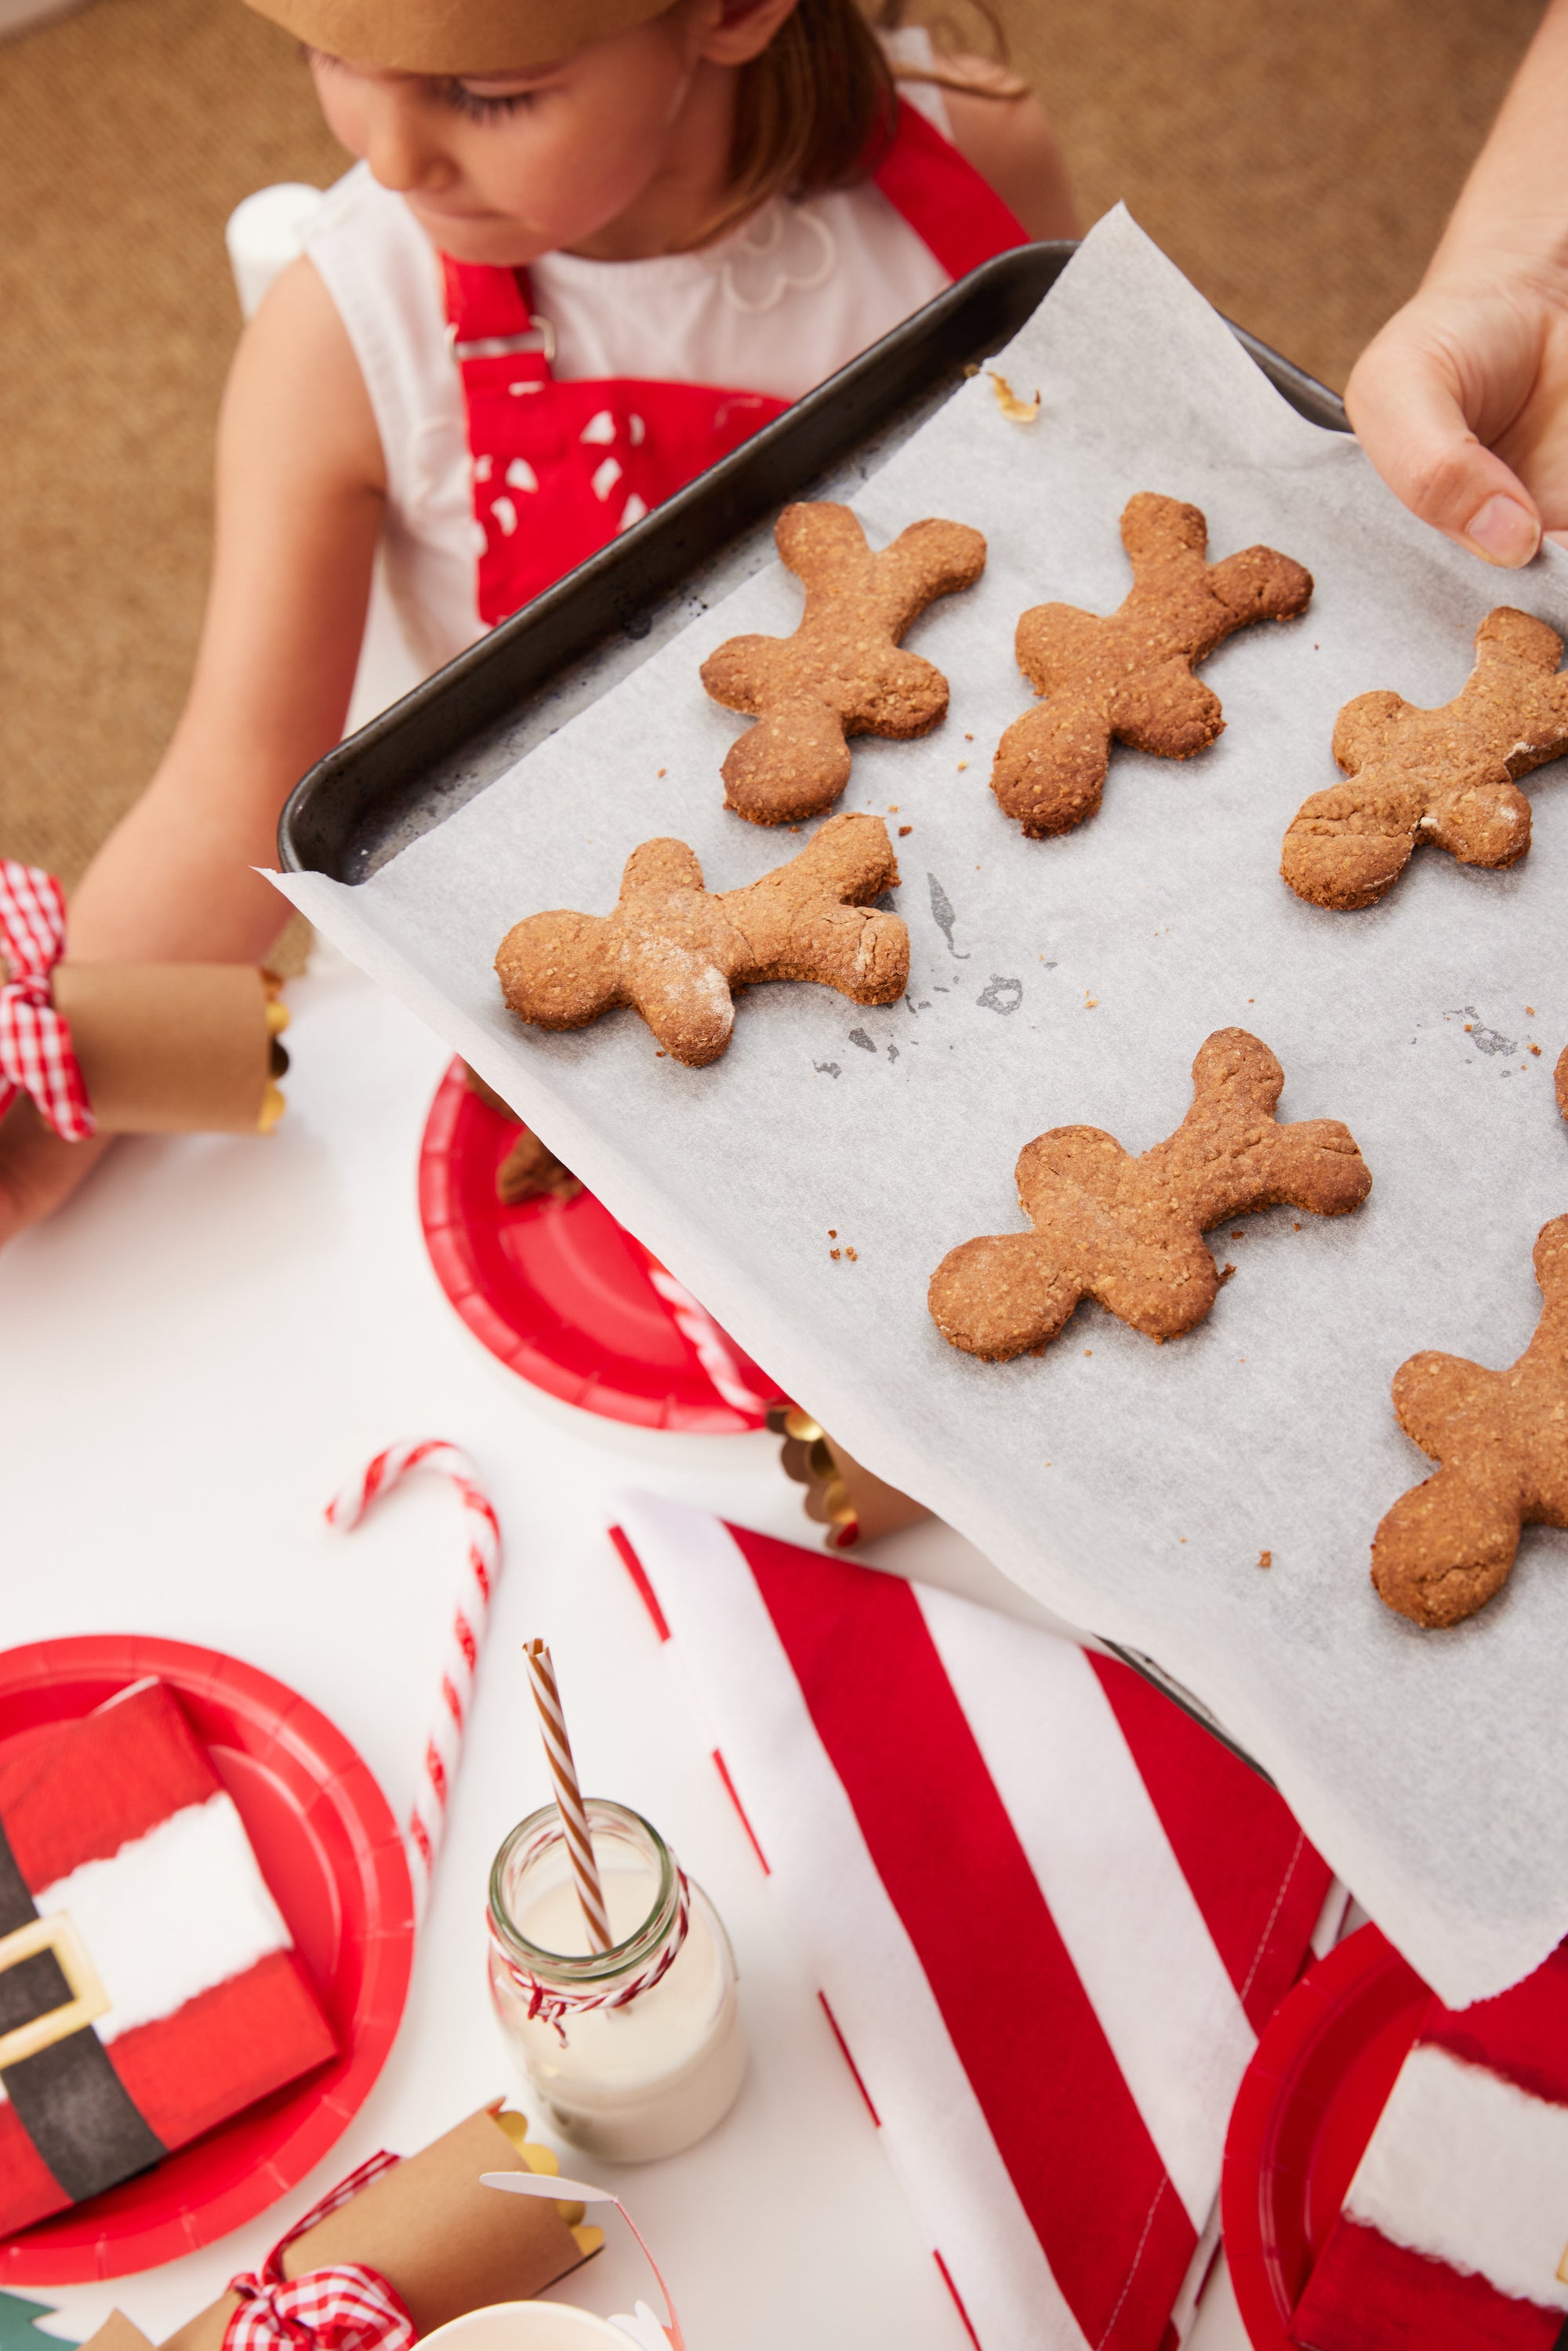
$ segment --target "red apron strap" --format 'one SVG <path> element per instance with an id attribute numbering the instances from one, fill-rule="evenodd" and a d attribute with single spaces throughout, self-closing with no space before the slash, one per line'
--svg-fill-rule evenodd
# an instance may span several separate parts
<path id="1" fill-rule="evenodd" d="M 553 335 L 548 322 L 532 317 L 528 303 L 526 275 L 523 270 L 461 263 L 445 255 L 441 256 L 449 341 L 455 360 L 465 372 L 472 364 L 506 360 L 510 373 L 518 373 L 517 361 L 533 362 L 522 371 L 547 378 L 553 353 Z M 480 382 L 497 372 L 491 367 Z"/>
<path id="2" fill-rule="evenodd" d="M 967 159 L 906 99 L 900 94 L 897 129 L 892 146 L 874 176 L 877 186 L 925 244 L 938 263 L 956 279 L 998 253 L 1030 241 L 1027 230 Z"/>

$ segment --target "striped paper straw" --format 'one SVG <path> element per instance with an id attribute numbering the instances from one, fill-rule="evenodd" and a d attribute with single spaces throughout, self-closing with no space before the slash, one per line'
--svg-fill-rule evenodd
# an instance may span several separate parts
<path id="1" fill-rule="evenodd" d="M 541 1734 L 553 1782 L 565 1841 L 591 1944 L 596 1952 L 610 1949 L 612 1938 L 584 1803 L 581 1796 L 549 1651 L 543 1640 L 533 1639 L 523 1646 L 540 1719 Z"/>

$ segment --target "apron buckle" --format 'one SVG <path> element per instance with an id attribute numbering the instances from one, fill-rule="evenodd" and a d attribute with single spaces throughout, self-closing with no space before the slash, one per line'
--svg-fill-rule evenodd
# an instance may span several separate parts
<path id="1" fill-rule="evenodd" d="M 459 340 L 455 324 L 449 323 L 444 332 L 449 355 L 459 367 L 472 360 L 532 354 L 541 355 L 547 366 L 554 362 L 557 339 L 550 321 L 536 315 L 528 329 L 518 334 Z"/>

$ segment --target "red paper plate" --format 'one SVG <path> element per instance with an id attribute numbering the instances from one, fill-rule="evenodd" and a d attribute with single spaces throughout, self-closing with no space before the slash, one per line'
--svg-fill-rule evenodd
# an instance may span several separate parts
<path id="1" fill-rule="evenodd" d="M 570 1405 L 618 1421 L 701 1435 L 743 1433 L 761 1428 L 779 1390 L 591 1193 L 505 1206 L 496 1197 L 496 1170 L 521 1132 L 518 1122 L 494 1110 L 467 1086 L 462 1061 L 454 1061 L 436 1094 L 424 1132 L 420 1162 L 420 1213 L 429 1254 L 444 1292 L 467 1326 L 494 1355 L 526 1380 Z"/>
<path id="2" fill-rule="evenodd" d="M 1368 1924 L 1321 1959 L 1285 1999 L 1262 2033 L 1232 2110 L 1224 2158 L 1221 2196 L 1223 2238 L 1237 2303 L 1254 2351 L 1289 2351 L 1288 2325 L 1431 1997 L 1428 1989 L 1375 1927 Z"/>
<path id="3" fill-rule="evenodd" d="M 119 1635 L 57 1640 L 0 1653 L 0 1750 L 28 1740 L 52 1723 L 78 1719 L 131 1682 L 154 1674 L 178 1692 L 188 1719 L 235 1802 L 339 2043 L 338 2057 L 298 2083 L 278 2091 L 140 2176 L 0 2243 L 0 2287 L 68 2283 L 137 2272 L 203 2246 L 256 2216 L 301 2179 L 340 2137 L 374 2083 L 396 2033 L 408 1985 L 413 1937 L 413 1892 L 400 1834 L 375 1780 L 351 1747 L 321 1714 L 278 1681 L 222 1653 L 147 1636 Z"/>

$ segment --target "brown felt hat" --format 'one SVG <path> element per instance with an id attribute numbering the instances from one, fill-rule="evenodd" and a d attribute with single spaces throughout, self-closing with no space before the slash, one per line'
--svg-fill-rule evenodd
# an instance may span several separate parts
<path id="1" fill-rule="evenodd" d="M 672 0 L 247 0 L 249 5 L 300 38 L 331 55 L 392 70 L 444 75 L 501 73 L 549 64 L 662 14 Z"/>

